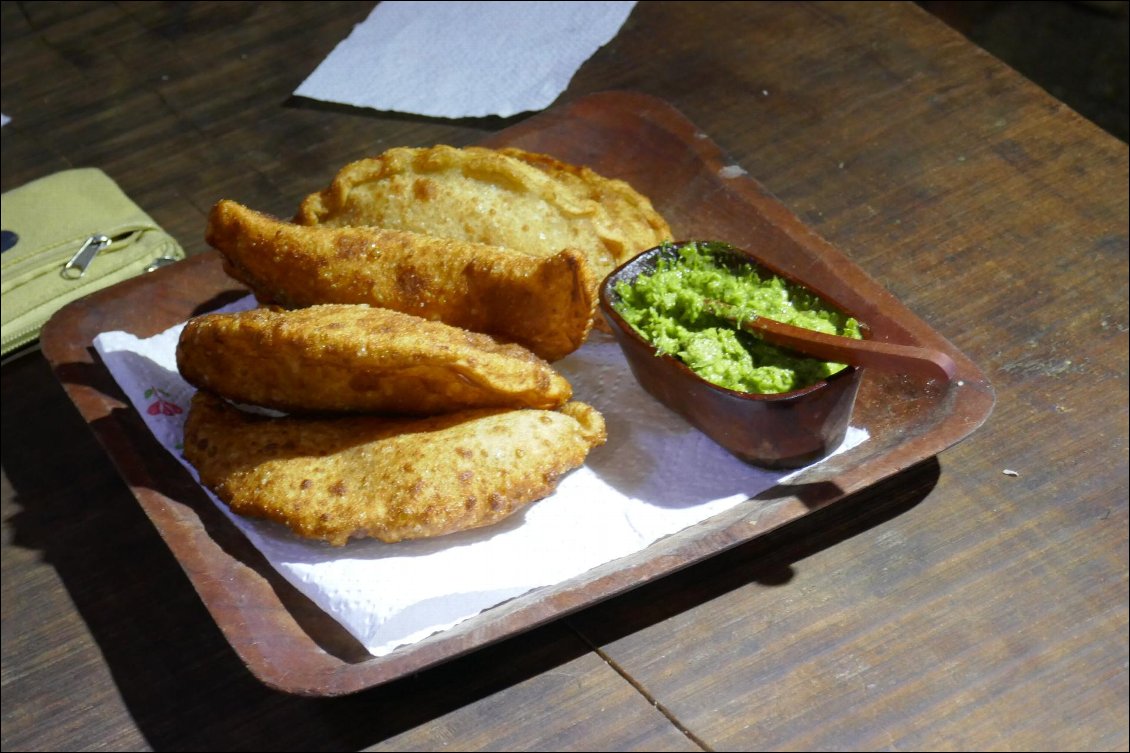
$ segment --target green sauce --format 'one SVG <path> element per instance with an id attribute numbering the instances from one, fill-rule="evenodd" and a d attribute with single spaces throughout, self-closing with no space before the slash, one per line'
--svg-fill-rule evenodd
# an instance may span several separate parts
<path id="1" fill-rule="evenodd" d="M 679 246 L 671 258 L 661 258 L 653 274 L 638 276 L 632 283 L 620 282 L 614 289 L 620 300 L 612 304 L 616 311 L 643 337 L 655 346 L 658 353 L 677 357 L 707 381 L 732 390 L 763 394 L 786 392 L 804 387 L 842 370 L 846 366 L 803 356 L 770 344 L 705 310 L 707 297 L 740 308 L 746 315 L 755 314 L 822 333 L 861 338 L 858 321 L 829 307 L 813 293 L 747 263 L 729 267 L 718 260 L 730 247 L 725 244 L 698 242 Z"/>

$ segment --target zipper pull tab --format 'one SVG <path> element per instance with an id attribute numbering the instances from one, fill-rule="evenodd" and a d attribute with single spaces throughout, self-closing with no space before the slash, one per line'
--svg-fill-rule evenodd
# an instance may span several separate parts
<path id="1" fill-rule="evenodd" d="M 152 272 L 174 263 L 178 261 L 176 258 L 168 256 L 163 256 L 156 259 L 146 268 L 146 272 Z"/>
<path id="2" fill-rule="evenodd" d="M 77 279 L 82 277 L 95 256 L 112 242 L 108 236 L 97 234 L 89 237 L 67 263 L 61 271 L 61 275 L 66 279 Z"/>

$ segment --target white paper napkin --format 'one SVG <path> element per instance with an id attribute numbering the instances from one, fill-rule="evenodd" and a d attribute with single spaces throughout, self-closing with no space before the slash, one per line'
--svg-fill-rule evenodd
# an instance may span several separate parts
<path id="1" fill-rule="evenodd" d="M 300 539 L 278 524 L 237 517 L 213 496 L 215 502 L 286 579 L 342 624 L 373 654 L 379 656 L 448 628 L 488 608 L 539 587 L 556 584 L 605 563 L 638 552 L 655 541 L 733 507 L 784 479 L 786 474 L 758 469 L 739 461 L 644 392 L 636 382 L 612 336 L 596 332 L 579 351 L 554 364 L 573 384 L 575 398 L 593 405 L 606 416 L 608 443 L 593 450 L 584 466 L 565 476 L 555 493 L 495 526 L 432 539 L 391 544 L 365 540 L 338 547 Z M 145 340 L 123 332 L 101 333 L 93 342 L 106 365 L 159 441 L 196 476 L 195 471 L 182 457 L 183 420 L 194 389 L 178 375 L 174 353 L 183 324 Z M 867 432 L 852 427 L 838 453 L 867 440 Z M 248 309 L 256 303 L 249 297 L 222 310 Z"/>
<path id="2" fill-rule="evenodd" d="M 407 2 L 385 0 L 379 4 L 295 91 L 296 96 L 368 108 L 450 118 L 512 115 L 545 108 L 560 95 L 582 63 L 617 34 L 636 2 Z"/>

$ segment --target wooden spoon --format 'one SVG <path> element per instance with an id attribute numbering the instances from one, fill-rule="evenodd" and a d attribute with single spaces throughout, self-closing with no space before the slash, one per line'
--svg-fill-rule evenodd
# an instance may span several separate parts
<path id="1" fill-rule="evenodd" d="M 956 372 L 956 365 L 947 354 L 932 349 L 830 335 L 790 325 L 758 315 L 743 316 L 740 308 L 707 298 L 706 307 L 711 313 L 776 345 L 827 361 L 877 369 L 883 371 L 914 375 L 949 381 Z"/>

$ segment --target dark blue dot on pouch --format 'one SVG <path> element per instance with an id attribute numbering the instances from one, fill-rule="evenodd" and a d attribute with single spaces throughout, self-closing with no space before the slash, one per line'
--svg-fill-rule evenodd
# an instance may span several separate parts
<path id="1" fill-rule="evenodd" d="M 6 251 L 15 246 L 19 239 L 17 233 L 7 230 L 0 230 L 0 252 Z"/>

